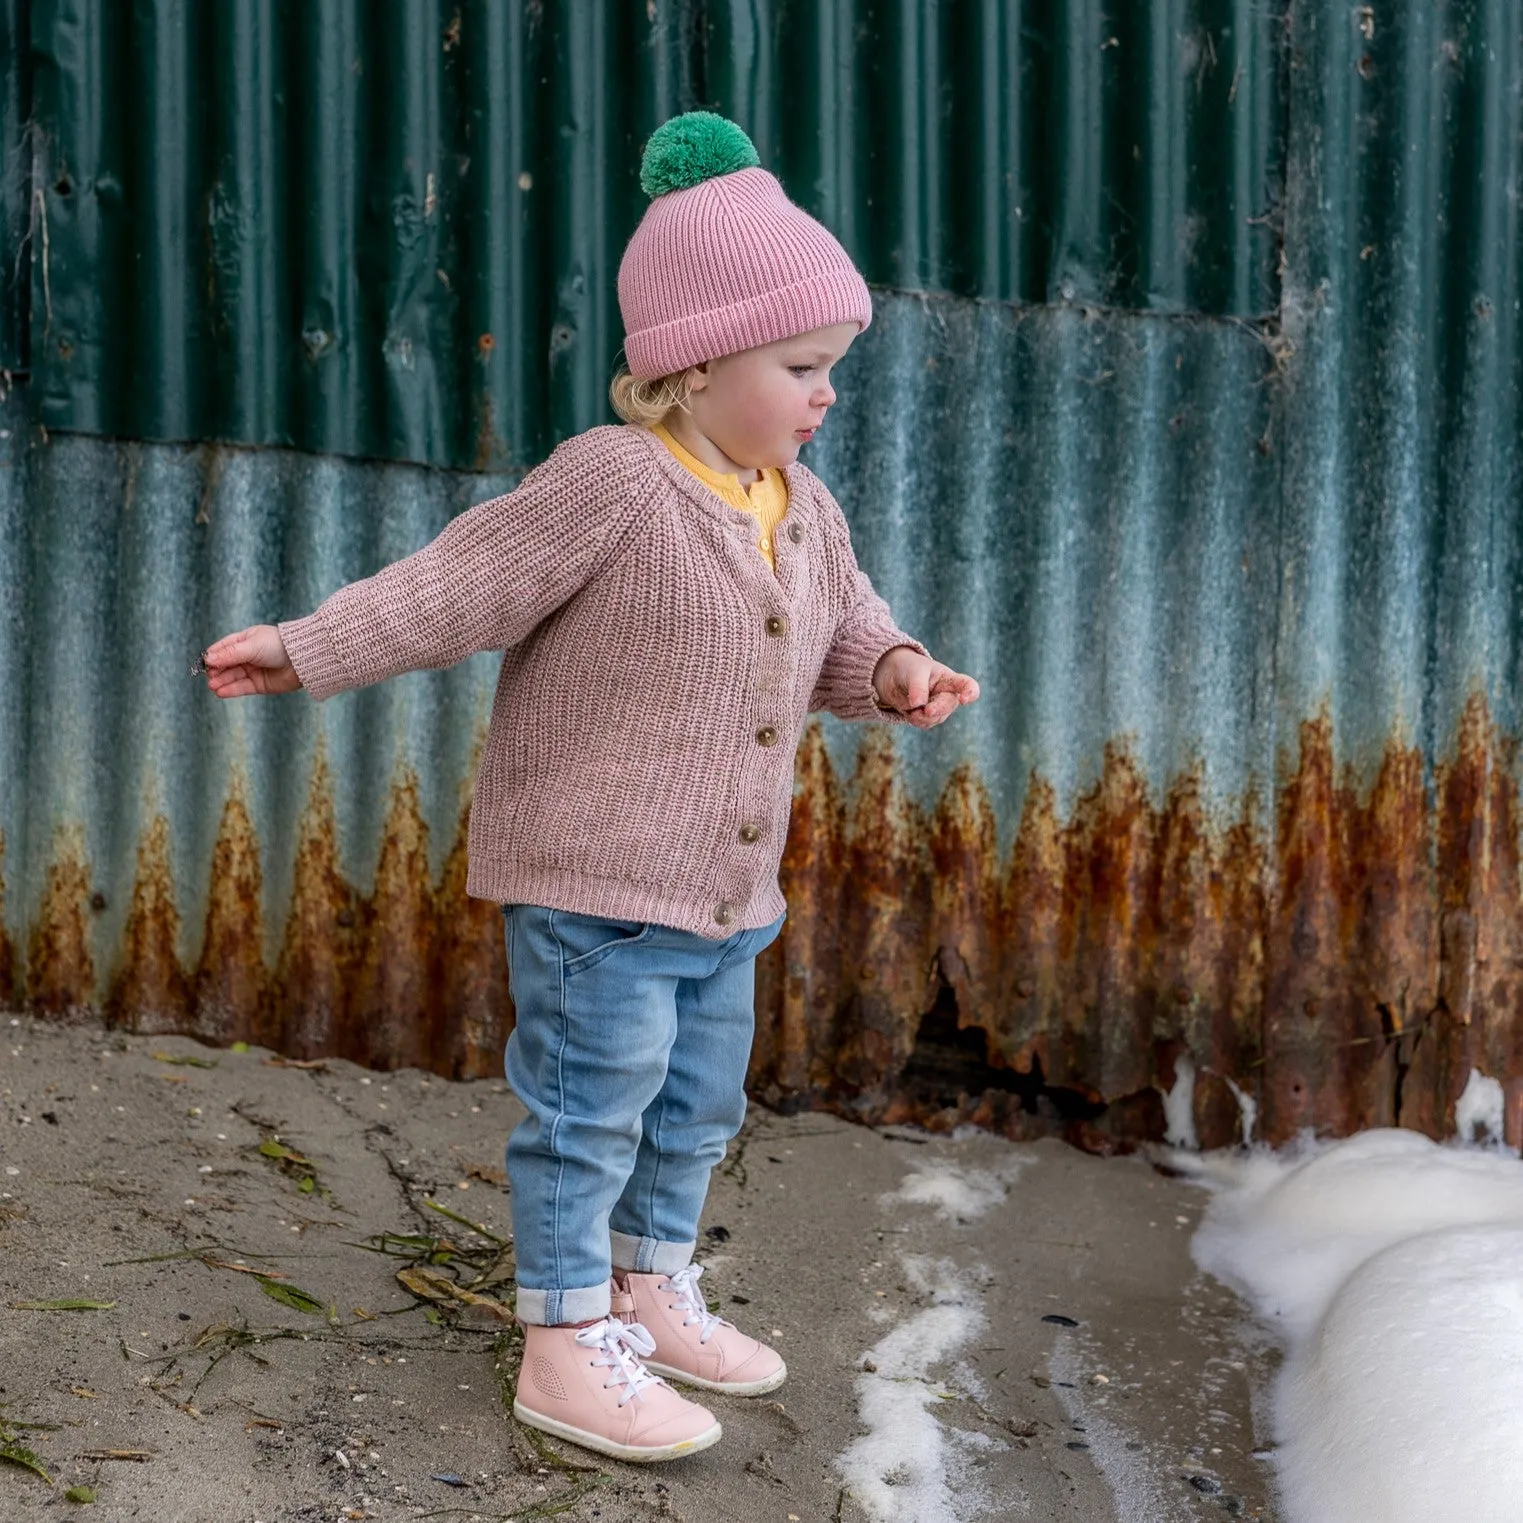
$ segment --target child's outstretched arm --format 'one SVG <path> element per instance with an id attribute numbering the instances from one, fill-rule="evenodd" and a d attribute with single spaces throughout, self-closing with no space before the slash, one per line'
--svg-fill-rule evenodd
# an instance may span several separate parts
<path id="1" fill-rule="evenodd" d="M 312 615 L 280 624 L 254 626 L 216 641 L 205 653 L 209 689 L 220 698 L 289 692 L 304 686 L 317 700 L 408 671 L 449 666 L 481 650 L 510 648 L 590 580 L 634 525 L 651 495 L 640 487 L 654 467 L 649 452 L 614 428 L 601 428 L 565 441 L 510 494 L 478 505 L 454 518 L 436 539 L 412 555 L 331 594 Z"/>

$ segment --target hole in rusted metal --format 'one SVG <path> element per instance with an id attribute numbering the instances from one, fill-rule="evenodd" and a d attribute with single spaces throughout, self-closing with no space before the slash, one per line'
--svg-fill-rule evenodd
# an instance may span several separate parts
<path id="1" fill-rule="evenodd" d="M 912 1051 L 900 1078 L 899 1093 L 918 1110 L 930 1112 L 970 1108 L 992 1092 L 1011 1095 L 1022 1111 L 1061 1124 L 1076 1121 L 1095 1121 L 1108 1107 L 1071 1089 L 1047 1084 L 1040 1057 L 1034 1055 L 1028 1072 L 990 1062 L 987 1032 L 975 1025 L 960 1025 L 955 991 L 944 983 L 931 1010 L 920 1021 Z"/>

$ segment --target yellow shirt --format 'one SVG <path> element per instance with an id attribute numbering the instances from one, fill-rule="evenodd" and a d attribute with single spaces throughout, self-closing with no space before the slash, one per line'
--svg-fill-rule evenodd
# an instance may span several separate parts
<path id="1" fill-rule="evenodd" d="M 737 474 L 717 472 L 692 455 L 664 426 L 657 424 L 652 431 L 683 466 L 728 503 L 755 519 L 760 529 L 758 548 L 774 572 L 776 568 L 773 541 L 777 527 L 788 510 L 788 489 L 783 472 L 776 468 L 763 468 L 759 478 L 748 487 L 741 486 Z"/>

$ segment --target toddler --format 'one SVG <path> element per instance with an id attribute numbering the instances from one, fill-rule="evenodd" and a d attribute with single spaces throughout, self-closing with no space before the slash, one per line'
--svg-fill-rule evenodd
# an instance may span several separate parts
<path id="1" fill-rule="evenodd" d="M 561 444 L 514 492 L 467 510 L 419 552 L 331 595 L 311 616 L 226 636 L 206 653 L 211 691 L 223 698 L 306 688 L 316 700 L 413 669 L 442 667 L 489 648 L 504 654 L 470 820 L 468 892 L 502 903 L 516 1025 L 506 1047 L 506 1077 L 528 1112 L 506 1147 L 516 1254 L 516 1312 L 527 1332 L 514 1409 L 519 1421 L 609 1455 L 646 1462 L 697 1452 L 720 1438 L 720 1422 L 667 1382 L 740 1397 L 772 1391 L 786 1376 L 780 1355 L 708 1311 L 692 1257 L 709 1177 L 741 1123 L 753 1021 L 754 958 L 780 933 L 785 908 L 776 877 L 789 819 L 796 746 L 810 711 L 933 726 L 979 694 L 976 682 L 939 664 L 897 626 L 857 565 L 838 503 L 797 457 L 836 401 L 829 373 L 872 316 L 867 286 L 834 236 L 788 199 L 738 126 L 706 112 L 671 119 L 646 146 L 641 183 L 652 198 L 618 271 L 627 363 L 611 391 L 624 426 L 598 426 Z"/>

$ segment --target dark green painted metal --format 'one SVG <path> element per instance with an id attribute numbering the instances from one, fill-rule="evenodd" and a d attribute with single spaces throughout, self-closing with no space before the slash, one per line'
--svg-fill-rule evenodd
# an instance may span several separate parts
<path id="1" fill-rule="evenodd" d="M 840 232 L 872 283 L 1033 303 L 1056 301 L 1253 317 L 1271 312 L 1278 301 L 1271 211 L 1278 202 L 1283 132 L 1283 19 L 1250 0 L 932 0 L 722 0 L 707 7 L 707 92 L 752 132 L 765 163 L 782 165 L 791 192 Z"/>
<path id="2" fill-rule="evenodd" d="M 615 296 L 617 261 L 643 207 L 636 175 L 643 140 L 670 113 L 708 103 L 741 119 L 793 194 L 839 231 L 871 282 L 904 289 L 1257 317 L 1275 307 L 1275 235 L 1262 220 L 1277 199 L 1282 88 L 1278 22 L 1248 0 L 1155 0 L 1147 6 L 1084 0 L 831 0 L 489 3 L 231 0 L 214 7 L 173 0 L 105 7 L 88 0 L 32 0 L 40 212 L 45 210 L 49 255 L 30 264 L 39 412 L 47 427 L 158 440 L 216 439 L 472 468 L 520 468 L 607 414 L 606 387 L 622 337 Z"/>
<path id="3" fill-rule="evenodd" d="M 14 373 L 27 365 L 27 243 L 31 174 L 31 145 L 25 127 L 29 114 L 30 73 L 26 57 L 26 0 L 0 0 L 0 370 Z"/>
<path id="4" fill-rule="evenodd" d="M 599 407 L 617 337 L 609 295 L 623 239 L 639 213 L 638 148 L 655 121 L 686 105 L 681 27 L 663 11 L 574 0 L 552 6 L 334 0 L 319 6 L 278 6 L 263 0 L 100 7 L 87 0 L 36 0 L 32 23 L 51 267 L 33 261 L 33 297 L 46 277 L 52 297 L 38 337 L 39 409 L 48 427 L 158 439 L 212 438 L 484 468 L 535 459 Z"/>

